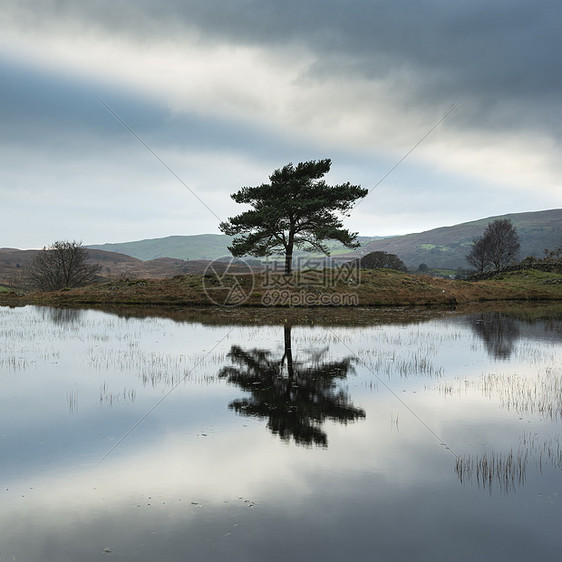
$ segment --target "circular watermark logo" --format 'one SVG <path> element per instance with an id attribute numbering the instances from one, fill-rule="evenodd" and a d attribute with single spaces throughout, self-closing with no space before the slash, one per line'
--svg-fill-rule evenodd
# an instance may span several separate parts
<path id="1" fill-rule="evenodd" d="M 249 264 L 242 259 L 230 257 L 218 258 L 210 262 L 205 269 L 203 277 L 203 289 L 208 299 L 214 304 L 221 306 L 237 306 L 241 305 L 249 299 L 254 287 L 254 280 L 253 271 Z"/>

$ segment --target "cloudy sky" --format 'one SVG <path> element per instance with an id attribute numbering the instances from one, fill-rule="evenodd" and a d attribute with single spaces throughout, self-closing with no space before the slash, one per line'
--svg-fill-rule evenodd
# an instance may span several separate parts
<path id="1" fill-rule="evenodd" d="M 0 247 L 40 247 L 59 239 L 82 240 L 85 244 L 124 241 L 180 234 L 218 233 L 218 222 L 244 210 L 228 197 L 240 187 L 265 182 L 273 170 L 289 163 L 331 157 L 329 184 L 349 181 L 372 189 L 345 224 L 362 235 L 401 234 L 501 214 L 562 207 L 562 74 L 560 68 L 562 4 L 554 0 L 469 0 L 68 0 L 3 0 L 0 6 Z M 407 155 L 400 165 L 381 182 L 382 177 Z"/>

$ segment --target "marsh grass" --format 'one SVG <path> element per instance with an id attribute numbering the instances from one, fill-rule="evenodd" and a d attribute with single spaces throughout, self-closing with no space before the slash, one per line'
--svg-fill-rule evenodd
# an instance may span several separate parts
<path id="1" fill-rule="evenodd" d="M 78 410 L 78 400 L 77 393 L 74 391 L 70 392 L 67 392 L 66 397 L 68 408 L 70 413 L 76 413 Z"/>
<path id="2" fill-rule="evenodd" d="M 559 420 L 562 414 L 562 373 L 554 373 L 552 368 L 547 368 L 544 373 L 539 373 L 533 381 L 517 375 L 498 375 L 494 374 L 484 375 L 480 382 L 480 389 L 484 396 L 491 398 L 498 398 L 502 407 L 508 410 L 516 412 L 519 416 L 528 415 L 536 415 L 553 420 Z"/>
<path id="3" fill-rule="evenodd" d="M 529 466 L 531 462 L 540 473 L 548 467 L 558 470 L 562 470 L 562 450 L 559 436 L 546 438 L 540 437 L 538 433 L 524 433 L 520 439 L 519 445 L 515 450 L 511 449 L 505 453 L 492 451 L 486 451 L 477 455 L 467 455 L 457 458 L 454 470 L 462 484 L 475 483 L 479 488 L 486 489 L 491 493 L 496 489 L 503 493 L 515 492 L 517 488 L 524 486 Z"/>
<path id="4" fill-rule="evenodd" d="M 69 358 L 68 350 L 72 349 L 71 355 L 81 358 L 76 376 L 82 377 L 94 372 L 112 374 L 111 385 L 105 384 L 99 392 L 100 405 L 131 404 L 136 400 L 136 391 L 131 385 L 131 376 L 136 377 L 146 387 L 155 388 L 163 386 L 167 388 L 185 382 L 207 385 L 216 384 L 216 372 L 225 360 L 225 352 L 208 354 L 202 351 L 187 353 L 178 350 L 179 342 L 175 330 L 178 326 L 170 326 L 170 320 L 154 318 L 133 321 L 115 316 L 90 314 L 83 310 L 50 309 L 45 306 L 2 310 L 0 317 L 0 368 L 3 372 L 16 374 L 25 371 L 42 372 L 46 366 L 65 372 Z M 64 394 L 69 412 L 77 412 L 77 393 L 73 390 Z"/>
<path id="5" fill-rule="evenodd" d="M 131 373 L 137 375 L 144 386 L 156 387 L 161 385 L 166 386 L 174 386 L 189 376 L 191 383 L 195 380 L 202 383 L 209 384 L 216 382 L 215 377 L 208 374 L 217 370 L 216 367 L 221 366 L 225 360 L 225 353 L 220 353 L 209 355 L 198 353 L 189 355 L 148 351 L 146 352 L 134 349 L 123 350 L 117 349 L 102 349 L 89 347 L 89 361 L 95 370 L 106 372 L 111 370 L 123 373 Z"/>
<path id="6" fill-rule="evenodd" d="M 8 370 L 13 372 L 22 371 L 28 369 L 31 363 L 27 358 L 20 356 L 11 355 L 11 356 L 0 357 L 0 368 Z"/>
<path id="7" fill-rule="evenodd" d="M 438 367 L 433 364 L 430 358 L 422 354 L 419 354 L 414 351 L 410 351 L 406 357 L 401 357 L 402 354 L 397 354 L 395 351 L 387 354 L 377 354 L 369 355 L 365 353 L 361 355 L 361 358 L 367 368 L 373 373 L 384 377 L 390 379 L 397 377 L 404 379 L 415 377 L 429 378 L 433 379 L 442 377 L 444 372 L 442 367 Z"/>
<path id="8" fill-rule="evenodd" d="M 478 488 L 487 489 L 491 494 L 495 487 L 504 493 L 511 493 L 524 484 L 526 477 L 528 454 L 511 451 L 507 453 L 485 452 L 479 455 L 461 457 L 456 460 L 455 471 L 461 483 L 473 482 L 475 478 Z"/>
<path id="9" fill-rule="evenodd" d="M 124 387 L 122 391 L 118 392 L 114 392 L 110 391 L 107 382 L 104 382 L 100 389 L 99 402 L 101 407 L 105 405 L 110 406 L 110 407 L 118 403 L 123 403 L 126 405 L 130 405 L 135 402 L 137 394 L 135 388 L 128 388 Z"/>
<path id="10" fill-rule="evenodd" d="M 452 330 L 446 334 L 431 325 L 410 327 L 399 330 L 384 330 L 378 329 L 370 332 L 366 342 L 359 336 L 361 344 L 357 352 L 358 358 L 371 373 L 377 376 L 382 376 L 389 380 L 395 378 L 406 379 L 415 377 L 433 379 L 444 377 L 444 367 L 435 364 L 436 359 L 442 347 L 453 341 L 457 341 L 461 337 L 459 330 Z"/>
<path id="11" fill-rule="evenodd" d="M 455 396 L 464 395 L 476 391 L 489 400 L 498 402 L 500 406 L 508 411 L 513 411 L 519 416 L 532 415 L 558 422 L 562 417 L 562 371 L 554 366 L 545 366 L 543 370 L 538 370 L 535 376 L 525 376 L 517 374 L 493 373 L 485 373 L 474 379 L 460 379 L 444 382 L 437 387 L 440 392 L 448 396 Z"/>

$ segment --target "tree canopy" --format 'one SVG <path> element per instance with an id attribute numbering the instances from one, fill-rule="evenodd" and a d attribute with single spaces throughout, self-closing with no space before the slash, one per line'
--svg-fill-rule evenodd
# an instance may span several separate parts
<path id="1" fill-rule="evenodd" d="M 220 230 L 229 236 L 237 236 L 229 249 L 234 256 L 252 255 L 258 257 L 285 253 L 285 273 L 291 273 L 294 249 L 318 251 L 329 255 L 328 248 L 322 243 L 327 240 L 337 240 L 349 248 L 357 248 L 356 234 L 344 229 L 341 216 L 347 216 L 356 201 L 368 194 L 368 190 L 348 183 L 330 186 L 321 178 L 331 169 L 331 159 L 302 162 L 295 166 L 291 163 L 273 172 L 268 183 L 252 187 L 244 187 L 230 196 L 239 204 L 250 204 L 252 208 L 220 224 Z"/>
<path id="2" fill-rule="evenodd" d="M 268 419 L 268 428 L 286 442 L 292 438 L 297 445 L 327 447 L 328 442 L 326 433 L 321 426 L 328 420 L 345 424 L 364 419 L 366 415 L 363 409 L 355 407 L 345 391 L 337 383 L 344 381 L 353 370 L 354 358 L 348 357 L 337 360 L 324 360 L 329 349 L 311 350 L 309 360 L 299 361 L 293 359 L 290 325 L 284 325 L 284 352 L 281 359 L 269 350 L 259 349 L 245 350 L 234 344 L 227 356 L 234 365 L 221 368 L 218 376 L 243 389 L 249 396 L 232 401 L 228 406 L 241 415 Z"/>
<path id="3" fill-rule="evenodd" d="M 487 269 L 492 269 L 499 271 L 503 269 L 514 262 L 519 252 L 520 247 L 519 236 L 515 227 L 509 219 L 498 219 L 488 224 L 482 236 L 474 241 L 471 250 L 466 257 L 467 261 L 481 273 Z"/>
<path id="4" fill-rule="evenodd" d="M 367 254 L 360 259 L 360 267 L 367 269 L 377 269 L 384 268 L 393 269 L 399 271 L 406 272 L 407 268 L 403 261 L 396 255 L 382 251 L 375 251 Z"/>

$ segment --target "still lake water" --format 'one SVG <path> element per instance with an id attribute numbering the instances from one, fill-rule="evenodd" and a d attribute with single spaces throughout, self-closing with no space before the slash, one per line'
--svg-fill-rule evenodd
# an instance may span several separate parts
<path id="1" fill-rule="evenodd" d="M 534 320 L 511 313 L 444 314 L 435 319 L 395 311 L 376 313 L 356 310 L 350 314 L 357 321 L 253 324 L 251 313 L 222 320 L 220 311 L 211 309 L 190 317 L 129 316 L 94 310 L 70 310 L 41 307 L 0 308 L 0 447 L 0 559 L 31 562 L 92 560 L 179 561 L 552 561 L 560 559 L 562 544 L 562 454 L 560 434 L 562 407 L 562 316 L 529 308 Z"/>

